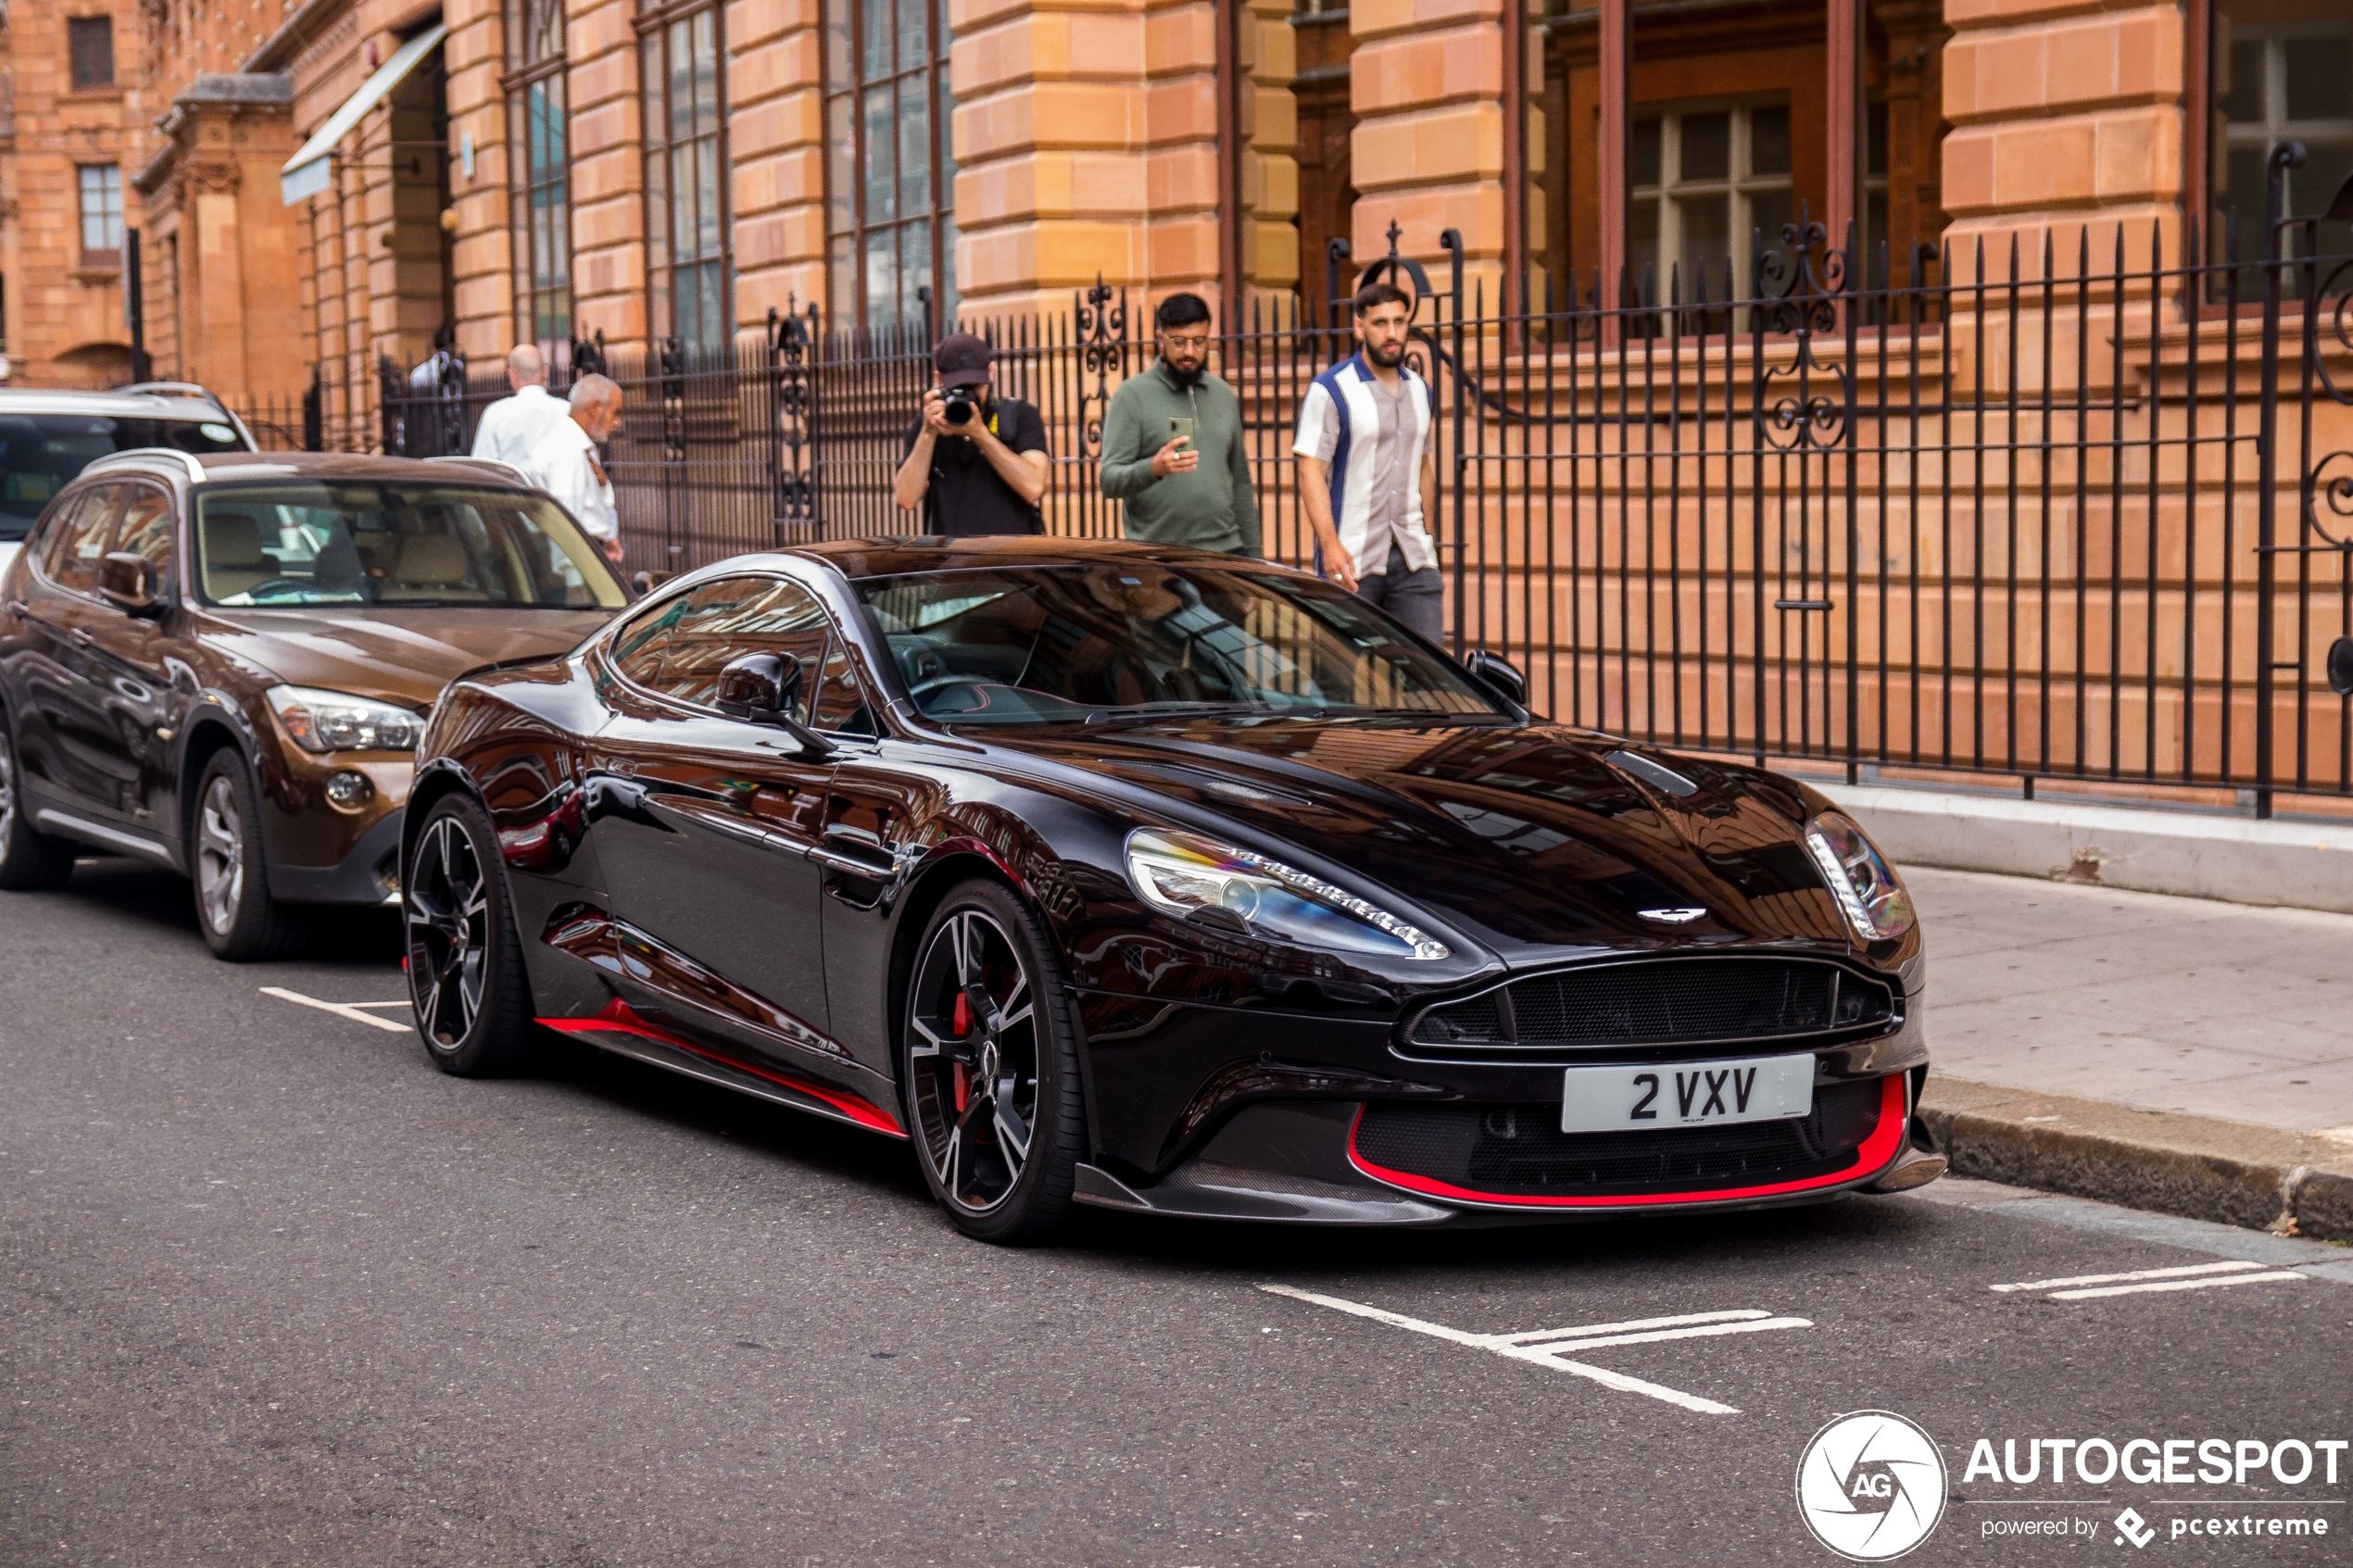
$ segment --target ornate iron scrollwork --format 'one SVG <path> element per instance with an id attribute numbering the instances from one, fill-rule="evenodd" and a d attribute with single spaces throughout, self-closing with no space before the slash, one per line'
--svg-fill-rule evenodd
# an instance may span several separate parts
<path id="1" fill-rule="evenodd" d="M 1104 423 L 1115 377 L 1125 379 L 1127 315 L 1126 291 L 1106 286 L 1099 273 L 1097 283 L 1084 293 L 1076 307 L 1076 327 L 1081 337 L 1081 380 L 1078 400 L 1080 455 L 1088 460 L 1100 460 Z M 1093 377 L 1090 387 L 1084 377 Z"/>
<path id="2" fill-rule="evenodd" d="M 1798 220 L 1780 227 L 1783 251 L 1760 250 L 1755 259 L 1751 327 L 1756 356 L 1755 416 L 1760 441 L 1781 451 L 1823 451 L 1843 447 L 1847 442 L 1853 383 L 1851 366 L 1824 361 L 1817 348 L 1821 337 L 1838 338 L 1855 302 L 1849 284 L 1847 253 L 1827 245 L 1828 232 L 1823 224 L 1806 220 L 1802 207 Z M 1764 349 L 1768 336 L 1794 338 L 1795 357 L 1786 365 L 1767 365 Z M 1796 385 L 1777 395 L 1776 383 L 1792 382 Z M 1817 391 L 1817 381 L 1831 383 Z"/>

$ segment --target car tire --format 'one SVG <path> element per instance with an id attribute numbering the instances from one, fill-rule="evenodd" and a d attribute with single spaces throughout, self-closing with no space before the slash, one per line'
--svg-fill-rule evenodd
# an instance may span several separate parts
<path id="1" fill-rule="evenodd" d="M 64 885 L 71 874 L 77 849 L 70 842 L 40 833 L 31 825 L 13 742 L 4 713 L 0 713 L 0 889 L 18 891 L 49 890 Z"/>
<path id="2" fill-rule="evenodd" d="M 306 933 L 295 909 L 271 895 L 257 792 L 241 755 L 225 747 L 211 757 L 198 778 L 190 840 L 190 870 L 197 922 L 206 943 L 217 958 L 229 962 L 266 961 L 289 956 L 300 948 Z"/>
<path id="3" fill-rule="evenodd" d="M 1067 1219 L 1087 1131 L 1072 1005 L 1051 945 L 1029 909 L 1003 884 L 976 878 L 953 887 L 933 913 L 916 947 L 901 1016 L 900 1067 L 910 1135 L 927 1184 L 948 1217 L 968 1236 L 1001 1245 L 1030 1244 L 1049 1238 Z"/>
<path id="4" fill-rule="evenodd" d="M 535 1012 L 495 830 L 484 810 L 471 797 L 457 793 L 436 801 L 417 832 L 402 882 L 405 960 L 414 1019 L 430 1057 L 442 1071 L 463 1077 L 493 1076 L 516 1071 L 530 1062 L 536 1034 Z"/>

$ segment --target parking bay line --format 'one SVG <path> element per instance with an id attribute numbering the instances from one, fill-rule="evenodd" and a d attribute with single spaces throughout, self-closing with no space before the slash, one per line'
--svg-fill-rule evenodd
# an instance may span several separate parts
<path id="1" fill-rule="evenodd" d="M 1631 1321 L 1516 1334 L 1482 1335 L 1334 1297 L 1278 1284 L 1261 1284 L 1262 1290 L 1579 1376 L 1625 1392 L 1641 1394 L 1703 1414 L 1739 1414 L 1737 1408 L 1568 1358 L 1567 1353 L 1606 1345 L 1634 1344 L 1762 1331 L 1812 1327 L 1808 1320 L 1744 1310 Z"/>
<path id="2" fill-rule="evenodd" d="M 1987 1288 L 1997 1293 L 2029 1291 L 2048 1293 L 2046 1298 L 2057 1300 L 2085 1300 L 2133 1294 L 2175 1292 L 2298 1278 L 2303 1275 L 2246 1260 L 2232 1260 L 2218 1262 L 1993 1285 Z"/>
<path id="3" fill-rule="evenodd" d="M 407 1003 L 346 1004 L 328 1001 L 279 986 L 264 986 L 258 988 L 262 994 L 283 1000 L 312 1008 L 382 1029 L 407 1034 L 414 1032 L 412 1023 L 386 1019 L 360 1010 L 365 1007 L 408 1006 Z"/>

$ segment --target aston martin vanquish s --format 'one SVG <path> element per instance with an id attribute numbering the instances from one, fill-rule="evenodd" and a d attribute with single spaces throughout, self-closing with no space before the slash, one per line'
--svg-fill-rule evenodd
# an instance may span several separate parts
<path id="1" fill-rule="evenodd" d="M 453 684 L 429 720 L 403 834 L 408 970 L 419 1028 L 435 1062 L 461 1075 L 510 1071 L 553 1033 L 909 1142 L 943 1210 L 971 1236 L 1007 1242 L 1045 1236 L 1078 1203 L 1133 1212 L 1333 1224 L 1427 1224 L 1784 1203 L 1919 1185 L 1944 1167 L 1910 1135 L 1925 1064 L 1922 941 L 1906 891 L 1860 829 L 1806 784 L 1757 769 L 1670 755 L 1532 716 L 1518 671 L 1482 652 L 1458 663 L 1332 584 L 1270 564 L 1162 547 L 1031 539 L 849 541 L 733 559 L 673 581 L 564 658 L 494 670 Z"/>

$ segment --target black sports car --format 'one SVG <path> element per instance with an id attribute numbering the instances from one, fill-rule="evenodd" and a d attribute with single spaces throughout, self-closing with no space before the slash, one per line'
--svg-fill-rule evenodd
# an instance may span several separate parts
<path id="1" fill-rule="evenodd" d="M 565 658 L 482 671 L 449 687 L 428 724 L 404 833 L 408 968 L 419 1026 L 437 1064 L 471 1075 L 519 1063 L 538 1027 L 913 1143 L 937 1200 L 968 1234 L 1005 1241 L 1044 1235 L 1077 1202 L 1138 1212 L 1331 1223 L 1421 1223 L 1775 1203 L 1918 1185 L 1944 1168 L 1907 1135 L 1925 1068 L 1922 944 L 1906 891 L 1860 831 L 1804 784 L 1752 768 L 1670 756 L 1531 717 L 1517 671 L 1482 653 L 1459 665 L 1351 595 L 1298 571 L 1229 557 L 1126 544 L 916 538 L 839 543 L 734 559 L 674 581 Z"/>

